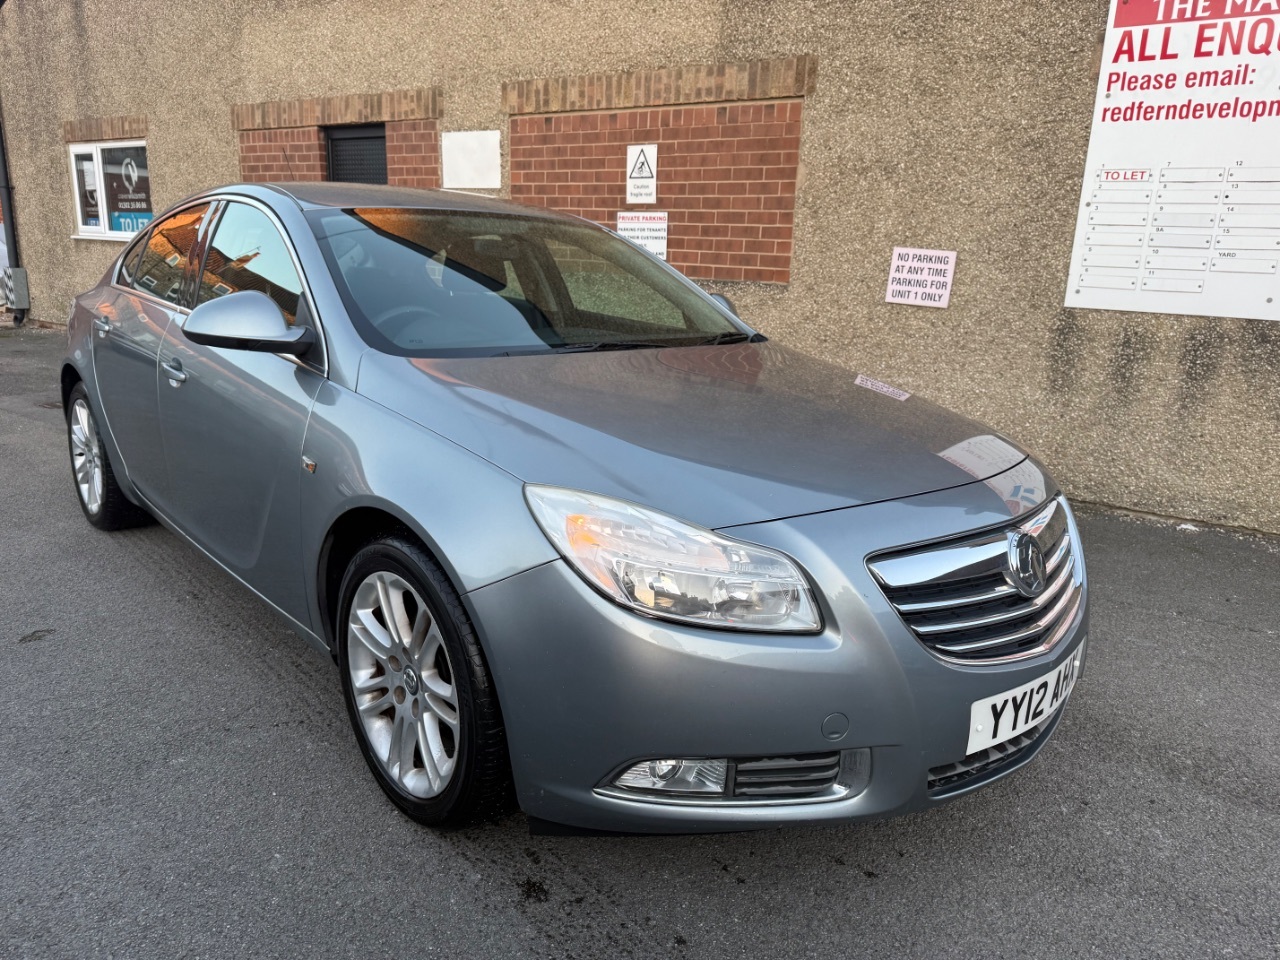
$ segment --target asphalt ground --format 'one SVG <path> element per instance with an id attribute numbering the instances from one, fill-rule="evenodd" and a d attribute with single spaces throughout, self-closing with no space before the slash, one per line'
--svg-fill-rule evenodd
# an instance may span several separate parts
<path id="1" fill-rule="evenodd" d="M 1280 540 L 1080 509 L 1094 601 L 1088 666 L 1056 735 L 1034 763 L 1010 778 L 934 812 L 873 824 L 684 838 L 532 837 L 520 813 L 492 826 L 438 835 L 396 813 L 368 774 L 347 723 L 333 663 L 298 640 L 267 607 L 161 527 L 104 535 L 84 522 L 73 492 L 56 386 L 61 334 L 3 329 L 0 341 L 0 958 L 531 957 L 739 958 L 952 957 L 1277 957 L 1280 938 Z"/>

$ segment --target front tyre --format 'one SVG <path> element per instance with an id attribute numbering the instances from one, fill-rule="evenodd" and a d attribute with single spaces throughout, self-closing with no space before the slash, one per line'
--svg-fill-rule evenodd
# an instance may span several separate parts
<path id="1" fill-rule="evenodd" d="M 127 499 L 117 481 L 88 399 L 88 395 L 83 383 L 77 383 L 69 395 L 67 409 L 68 444 L 78 499 L 88 521 L 97 528 L 109 531 L 145 524 L 151 521 L 150 515 Z"/>
<path id="2" fill-rule="evenodd" d="M 340 589 L 337 629 L 338 662 L 345 701 L 358 743 L 380 787 L 403 812 L 416 821 L 436 827 L 452 827 L 495 816 L 507 807 L 511 791 L 506 741 L 496 694 L 477 637 L 456 593 L 440 566 L 413 539 L 398 533 L 381 537 L 358 552 L 349 564 Z"/>

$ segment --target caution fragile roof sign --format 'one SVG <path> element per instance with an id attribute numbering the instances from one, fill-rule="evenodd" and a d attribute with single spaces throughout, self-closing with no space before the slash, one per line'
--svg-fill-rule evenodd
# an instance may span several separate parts
<path id="1" fill-rule="evenodd" d="M 627 153 L 626 203 L 631 204 L 640 204 L 657 203 L 657 144 L 647 144 L 645 145 L 628 145 Z"/>
<path id="2" fill-rule="evenodd" d="M 1112 0 L 1066 295 L 1066 306 L 1209 316 L 1280 319 L 1280 63 L 1280 0 Z"/>

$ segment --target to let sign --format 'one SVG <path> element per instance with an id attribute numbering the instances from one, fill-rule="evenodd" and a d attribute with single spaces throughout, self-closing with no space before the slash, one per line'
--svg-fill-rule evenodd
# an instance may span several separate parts
<path id="1" fill-rule="evenodd" d="M 1111 0 L 1065 298 L 1067 307 L 1280 321 L 1280 0 Z"/>
<path id="2" fill-rule="evenodd" d="M 894 247 L 885 302 L 944 308 L 949 304 L 956 260 L 956 251 Z"/>

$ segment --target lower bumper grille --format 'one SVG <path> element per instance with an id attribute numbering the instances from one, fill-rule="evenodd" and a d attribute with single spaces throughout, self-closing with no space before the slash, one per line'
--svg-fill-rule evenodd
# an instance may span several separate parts
<path id="1" fill-rule="evenodd" d="M 993 774 L 1011 765 L 1034 748 L 1051 730 L 1061 715 L 1061 710 L 1052 717 L 1007 741 L 968 756 L 961 761 L 932 768 L 929 772 L 928 792 L 938 795 L 949 793 L 967 785 L 977 778 Z"/>
<path id="2" fill-rule="evenodd" d="M 741 759 L 736 761 L 733 796 L 759 798 L 792 798 L 814 796 L 827 792 L 837 783 L 841 768 L 841 756 L 839 752 L 786 757 Z"/>

